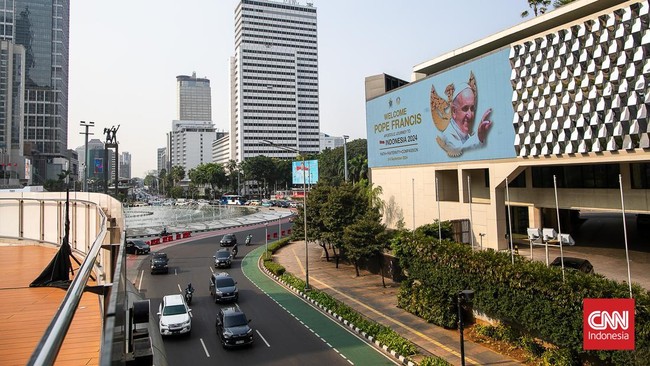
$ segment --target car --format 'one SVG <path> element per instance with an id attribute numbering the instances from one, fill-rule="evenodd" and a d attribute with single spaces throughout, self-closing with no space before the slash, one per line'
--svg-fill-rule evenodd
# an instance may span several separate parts
<path id="1" fill-rule="evenodd" d="M 213 257 L 215 260 L 215 262 L 214 266 L 218 268 L 224 267 L 225 268 L 231 268 L 232 261 L 232 257 L 230 251 L 227 249 L 221 249 L 217 251 Z"/>
<path id="2" fill-rule="evenodd" d="M 129 239 L 126 243 L 126 250 L 127 254 L 149 254 L 150 252 L 150 245 L 140 239 Z"/>
<path id="3" fill-rule="evenodd" d="M 238 301 L 239 292 L 236 285 L 236 281 L 226 272 L 222 272 L 220 273 L 215 273 L 210 276 L 210 280 L 209 287 L 210 293 L 215 303 L 233 301 Z"/>
<path id="4" fill-rule="evenodd" d="M 188 334 L 191 332 L 191 310 L 186 303 L 183 294 L 165 295 L 160 303 L 158 312 L 159 320 L 159 328 L 161 336 Z"/>
<path id="5" fill-rule="evenodd" d="M 588 274 L 594 273 L 594 269 L 592 264 L 586 259 L 573 257 L 564 257 L 563 260 L 565 268 L 582 272 Z M 551 262 L 550 266 L 558 267 L 562 267 L 562 257 L 557 257 Z"/>
<path id="6" fill-rule="evenodd" d="M 237 239 L 235 235 L 236 234 L 225 234 L 220 241 L 220 246 L 224 247 L 225 246 L 232 246 L 236 244 L 237 244 Z"/>
<path id="7" fill-rule="evenodd" d="M 169 273 L 168 264 L 169 260 L 167 254 L 162 252 L 153 253 L 150 263 L 151 274 L 160 273 Z"/>
<path id="8" fill-rule="evenodd" d="M 236 307 L 226 307 L 221 309 L 218 313 L 216 321 L 216 329 L 222 345 L 224 348 L 245 346 L 253 344 L 253 331 L 249 324 L 251 320 L 247 318 L 243 311 Z"/>

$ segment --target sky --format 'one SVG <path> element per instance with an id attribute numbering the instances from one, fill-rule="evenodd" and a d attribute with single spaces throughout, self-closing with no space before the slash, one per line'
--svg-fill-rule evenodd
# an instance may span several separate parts
<path id="1" fill-rule="evenodd" d="M 132 157 L 132 177 L 144 177 L 146 172 L 157 169 L 156 150 L 165 146 L 165 136 L 177 115 L 176 94 L 176 76 L 196 74 L 211 81 L 213 123 L 218 130 L 229 131 L 230 101 L 229 60 L 234 54 L 234 11 L 239 0 L 115 0 L 111 1 L 73 0 L 70 6 L 68 148 L 74 149 L 85 144 L 80 121 L 93 121 L 96 127 L 90 130 L 94 135 L 89 137 L 104 141 L 103 128 L 120 125 L 117 135 L 120 152 L 128 151 Z M 384 73 L 409 81 L 414 66 L 462 47 L 525 21 L 519 14 L 528 8 L 526 0 L 468 0 L 446 1 L 416 0 L 389 1 L 381 0 L 310 0 L 317 9 L 318 22 L 320 131 L 333 136 L 349 135 L 351 140 L 366 138 L 364 79 L 369 76 Z"/>

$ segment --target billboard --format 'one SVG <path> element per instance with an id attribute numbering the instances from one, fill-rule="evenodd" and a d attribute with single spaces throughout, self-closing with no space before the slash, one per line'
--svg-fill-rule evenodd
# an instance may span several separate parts
<path id="1" fill-rule="evenodd" d="M 316 184 L 318 181 L 318 160 L 310 160 L 304 161 L 292 161 L 292 182 L 294 185 L 303 184 L 303 182 L 306 184 Z"/>
<path id="2" fill-rule="evenodd" d="M 104 170 L 103 163 L 103 159 L 101 158 L 95 158 L 94 161 L 94 173 L 103 173 L 103 168 Z"/>
<path id="3" fill-rule="evenodd" d="M 510 77 L 509 49 L 507 48 L 432 76 L 368 101 L 366 105 L 366 115 L 368 146 L 368 167 L 398 166 L 505 158 L 516 158 L 514 146 L 515 131 L 512 124 L 514 113 L 511 102 L 512 92 Z"/>

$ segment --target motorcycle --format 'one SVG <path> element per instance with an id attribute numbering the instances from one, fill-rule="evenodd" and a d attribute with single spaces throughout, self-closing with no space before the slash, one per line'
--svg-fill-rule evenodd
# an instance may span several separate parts
<path id="1" fill-rule="evenodd" d="M 245 241 L 245 245 L 247 246 L 251 244 L 252 236 L 250 233 L 246 238 Z"/>
<path id="2" fill-rule="evenodd" d="M 185 290 L 185 299 L 187 304 L 190 305 L 192 300 L 194 289 L 190 284 Z"/>

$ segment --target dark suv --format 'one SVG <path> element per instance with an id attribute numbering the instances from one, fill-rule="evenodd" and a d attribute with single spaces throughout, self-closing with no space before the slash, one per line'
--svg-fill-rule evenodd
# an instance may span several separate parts
<path id="1" fill-rule="evenodd" d="M 147 243 L 140 239 L 131 239 L 126 241 L 126 252 L 129 254 L 146 254 L 150 253 L 150 247 Z"/>
<path id="2" fill-rule="evenodd" d="M 216 329 L 223 347 L 234 347 L 250 345 L 253 343 L 253 331 L 249 325 L 250 321 L 242 311 L 235 307 L 221 308 L 217 316 L 216 323 Z"/>
<path id="3" fill-rule="evenodd" d="M 225 246 L 232 246 L 236 244 L 237 244 L 237 239 L 235 235 L 233 234 L 225 234 L 220 241 L 220 246 L 224 247 Z"/>
<path id="4" fill-rule="evenodd" d="M 229 250 L 224 248 L 217 251 L 213 257 L 215 260 L 215 264 L 213 265 L 217 268 L 221 268 L 222 267 L 227 268 L 231 268 L 232 260 L 231 254 Z"/>
<path id="5" fill-rule="evenodd" d="M 216 273 L 211 275 L 210 278 L 209 289 L 211 297 L 212 296 L 215 303 L 221 302 L 234 301 L 238 301 L 238 289 L 234 280 L 228 273 L 223 272 L 221 273 Z"/>
<path id="6" fill-rule="evenodd" d="M 169 273 L 168 264 L 168 258 L 167 253 L 157 252 L 153 254 L 150 262 L 151 274 L 160 273 Z"/>
<path id="7" fill-rule="evenodd" d="M 593 266 L 587 259 L 571 257 L 563 257 L 563 261 L 561 257 L 556 257 L 550 264 L 550 266 L 557 267 L 561 267 L 563 263 L 565 268 L 572 270 L 574 270 L 588 274 L 594 273 L 594 269 Z"/>

